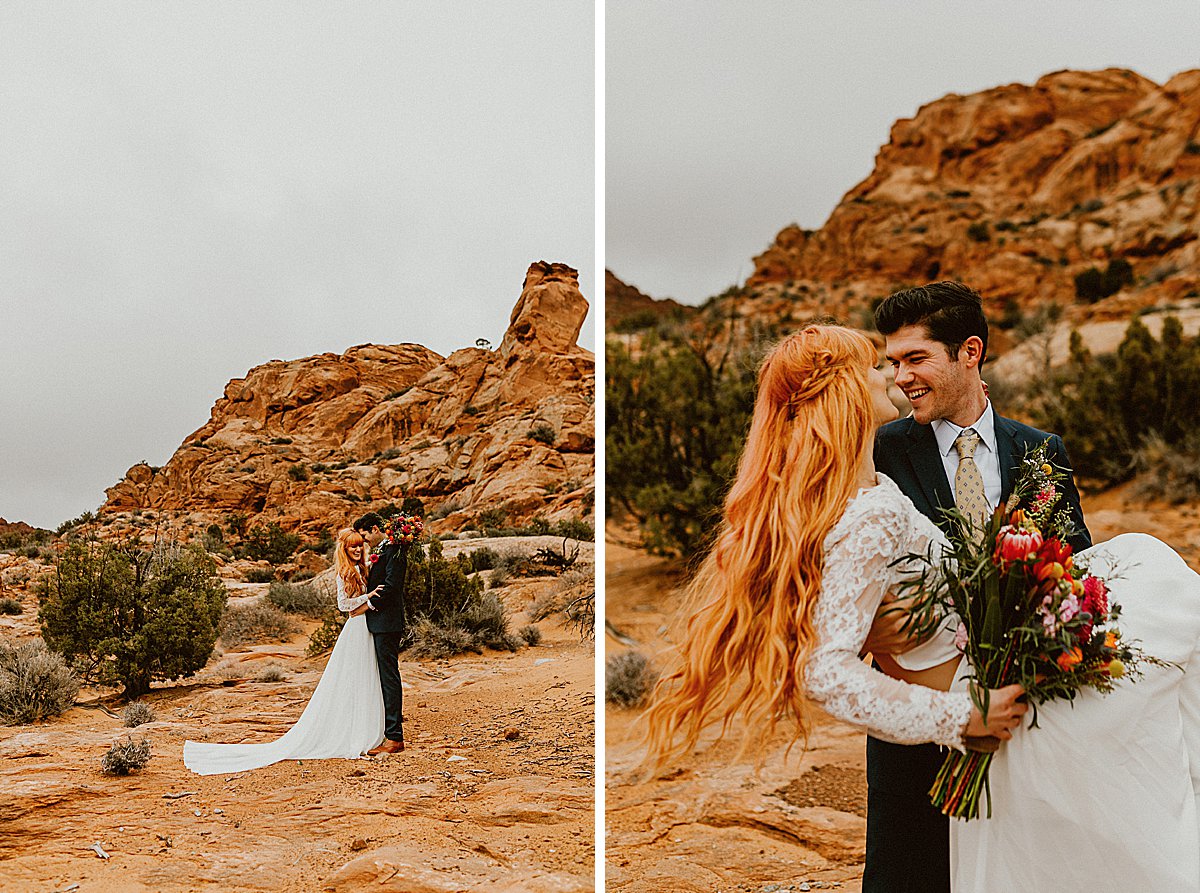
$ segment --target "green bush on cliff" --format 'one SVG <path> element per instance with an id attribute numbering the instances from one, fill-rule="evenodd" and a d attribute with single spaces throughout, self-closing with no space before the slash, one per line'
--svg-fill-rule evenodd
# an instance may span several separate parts
<path id="1" fill-rule="evenodd" d="M 217 626 L 228 597 L 210 557 L 198 546 L 179 547 L 167 544 L 148 551 L 135 545 L 117 546 L 95 541 L 71 543 L 41 588 L 39 618 L 47 646 L 61 653 L 83 680 L 123 685 L 127 699 L 149 692 L 151 681 L 176 679 L 194 673 L 207 663 L 217 638 Z"/>
<path id="2" fill-rule="evenodd" d="M 237 552 L 238 556 L 254 560 L 266 560 L 273 564 L 280 564 L 286 562 L 300 545 L 300 537 L 283 530 L 276 521 L 266 525 L 255 525 L 245 535 L 243 543 Z"/>

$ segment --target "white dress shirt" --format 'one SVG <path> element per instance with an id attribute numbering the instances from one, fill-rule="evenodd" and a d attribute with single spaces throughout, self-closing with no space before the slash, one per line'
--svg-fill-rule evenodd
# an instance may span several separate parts
<path id="1" fill-rule="evenodd" d="M 971 425 L 961 427 L 946 419 L 937 419 L 932 422 L 932 428 L 941 456 L 951 491 L 955 496 L 955 480 L 959 459 L 954 443 L 961 432 L 967 428 L 973 428 L 980 438 L 973 457 L 982 477 L 986 498 L 992 511 L 999 505 L 1002 491 L 1002 486 L 995 431 L 994 414 L 989 399 L 980 418 Z"/>

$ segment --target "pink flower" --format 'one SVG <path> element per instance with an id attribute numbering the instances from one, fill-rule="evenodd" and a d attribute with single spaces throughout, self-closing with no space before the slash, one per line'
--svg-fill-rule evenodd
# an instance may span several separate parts
<path id="1" fill-rule="evenodd" d="M 960 623 L 956 630 L 954 638 L 954 646 L 961 652 L 965 652 L 968 641 L 968 635 L 965 623 Z"/>
<path id="2" fill-rule="evenodd" d="M 1000 530 L 997 538 L 996 561 L 1003 567 L 1015 561 L 1031 560 L 1037 553 L 1043 542 L 1040 533 L 1035 530 L 1031 531 L 1007 525 Z"/>
<path id="3" fill-rule="evenodd" d="M 1096 577 L 1089 575 L 1083 579 L 1084 596 L 1083 609 L 1090 613 L 1095 620 L 1100 620 L 1108 614 L 1109 608 L 1107 587 L 1103 581 Z"/>
<path id="4" fill-rule="evenodd" d="M 1059 616 L 1063 623 L 1069 622 L 1080 613 L 1080 605 L 1079 601 L 1073 593 L 1065 598 L 1059 608 Z"/>
<path id="5" fill-rule="evenodd" d="M 1056 489 L 1052 483 L 1047 483 L 1035 496 L 1033 501 L 1036 510 L 1040 510 L 1053 501 L 1057 495 Z"/>

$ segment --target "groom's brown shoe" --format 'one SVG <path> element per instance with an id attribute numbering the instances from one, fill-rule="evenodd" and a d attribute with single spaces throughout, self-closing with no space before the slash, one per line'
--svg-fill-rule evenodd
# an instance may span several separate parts
<path id="1" fill-rule="evenodd" d="M 385 738 L 381 744 L 367 752 L 370 755 L 390 754 L 397 753 L 404 751 L 405 747 L 403 740 L 395 741 Z"/>

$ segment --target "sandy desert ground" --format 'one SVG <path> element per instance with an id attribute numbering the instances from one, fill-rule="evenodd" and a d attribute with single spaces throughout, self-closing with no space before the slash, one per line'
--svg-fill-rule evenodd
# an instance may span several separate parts
<path id="1" fill-rule="evenodd" d="M 403 661 L 407 751 L 373 759 L 288 762 L 233 776 L 195 777 L 181 763 L 182 744 L 187 737 L 229 742 L 270 740 L 282 733 L 301 712 L 327 658 L 305 659 L 305 633 L 283 644 L 254 646 L 213 661 L 221 669 L 180 684 L 157 687 L 148 698 L 158 721 L 131 731 L 122 726 L 119 702 L 81 691 L 80 705 L 48 723 L 0 730 L 0 891 L 145 891 L 397 891 L 431 893 L 471 890 L 571 893 L 594 888 L 594 647 L 558 618 L 541 621 L 543 641 L 514 653 L 490 652 L 441 661 Z M 155 754 L 145 770 L 123 778 L 101 775 L 98 762 L 112 741 L 148 736 Z M 526 621 L 521 612 L 551 580 L 531 579 L 504 588 L 516 629 Z M 278 682 L 255 681 L 263 665 L 283 666 L 288 678 Z M 5 625 L 31 622 L 29 609 L 23 618 L 5 618 Z"/>

